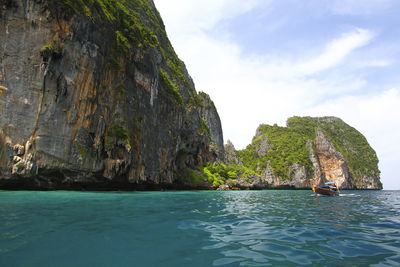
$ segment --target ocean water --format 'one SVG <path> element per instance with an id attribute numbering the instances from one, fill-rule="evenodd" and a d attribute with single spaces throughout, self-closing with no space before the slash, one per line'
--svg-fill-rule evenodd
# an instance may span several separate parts
<path id="1" fill-rule="evenodd" d="M 343 191 L 339 197 L 316 196 L 311 191 L 237 191 L 219 192 L 211 191 L 189 192 L 106 192 L 68 192 L 64 191 L 46 192 L 0 191 L 0 266 L 299 266 L 303 265 L 326 266 L 400 266 L 400 191 Z"/>

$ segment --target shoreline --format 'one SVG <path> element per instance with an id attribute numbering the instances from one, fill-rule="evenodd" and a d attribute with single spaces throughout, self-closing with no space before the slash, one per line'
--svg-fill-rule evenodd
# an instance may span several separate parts
<path id="1" fill-rule="evenodd" d="M 206 181 L 196 183 L 179 180 L 174 183 L 157 183 L 147 182 L 131 183 L 125 179 L 108 180 L 103 177 L 89 177 L 80 181 L 69 179 L 53 177 L 32 177 L 28 178 L 19 176 L 15 177 L 0 176 L 0 190 L 7 191 L 66 191 L 99 192 L 108 192 L 112 191 L 127 192 L 136 192 L 152 191 L 156 192 L 169 191 L 246 191 L 291 190 L 295 191 L 302 190 L 312 190 L 312 187 L 305 186 L 299 187 L 292 185 L 287 185 L 272 186 L 268 184 L 252 184 L 227 186 L 222 189 L 214 187 Z M 342 188 L 341 191 L 346 190 L 373 191 L 383 190 L 378 188 Z"/>
<path id="2" fill-rule="evenodd" d="M 135 184 L 130 186 L 114 186 L 110 187 L 98 186 L 80 186 L 50 187 L 11 186 L 0 186 L 0 191 L 36 191 L 40 192 L 53 191 L 65 191 L 88 192 L 162 192 L 185 191 L 220 191 L 224 192 L 229 191 L 272 191 L 276 190 L 281 191 L 285 190 L 292 191 L 305 191 L 309 190 L 312 191 L 312 188 L 293 188 L 287 187 L 265 188 L 245 188 L 241 189 L 237 188 L 226 190 L 219 190 L 212 188 L 202 186 L 184 185 L 139 185 Z M 343 189 L 340 191 L 394 191 L 387 189 Z"/>

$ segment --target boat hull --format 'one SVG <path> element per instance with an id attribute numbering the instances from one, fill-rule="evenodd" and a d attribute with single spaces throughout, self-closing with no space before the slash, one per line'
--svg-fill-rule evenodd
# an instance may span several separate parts
<path id="1" fill-rule="evenodd" d="M 336 190 L 331 188 L 314 187 L 313 187 L 313 191 L 317 194 L 331 196 L 335 196 L 339 195 L 339 191 L 337 188 Z"/>

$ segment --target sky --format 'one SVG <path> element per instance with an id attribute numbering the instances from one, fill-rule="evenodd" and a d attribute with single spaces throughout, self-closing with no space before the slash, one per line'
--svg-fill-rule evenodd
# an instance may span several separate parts
<path id="1" fill-rule="evenodd" d="M 210 95 L 216 106 L 221 119 L 225 142 L 230 139 L 237 149 L 245 148 L 251 141 L 259 124 L 276 124 L 285 126 L 287 118 L 294 116 L 337 116 L 360 131 L 377 153 L 384 189 L 400 190 L 400 181 L 397 168 L 400 164 L 400 44 L 400 1 L 395 0 L 197 0 L 154 0 L 163 19 L 169 38 L 178 55 L 185 63 L 198 91 L 204 91 Z"/>

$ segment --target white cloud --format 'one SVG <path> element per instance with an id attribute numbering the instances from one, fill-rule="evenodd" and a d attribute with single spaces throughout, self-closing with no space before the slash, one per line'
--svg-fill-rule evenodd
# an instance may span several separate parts
<path id="1" fill-rule="evenodd" d="M 178 0 L 155 0 L 155 3 L 163 18 L 166 22 L 168 33 L 180 35 L 181 36 L 188 33 L 191 34 L 210 29 L 223 19 L 227 19 L 247 12 L 257 6 L 263 0 L 249 0 L 245 1 L 239 0 L 190 0 L 186 1 Z"/>
<path id="2" fill-rule="evenodd" d="M 325 70 L 330 68 L 342 62 L 352 51 L 356 49 L 364 46 L 370 42 L 373 39 L 374 35 L 371 31 L 364 29 L 359 28 L 352 32 L 343 34 L 340 38 L 334 40 L 327 45 L 325 52 L 314 59 L 310 61 L 304 63 L 300 65 L 300 69 L 302 70 L 304 74 L 312 74 L 316 72 Z"/>
<path id="3" fill-rule="evenodd" d="M 258 63 L 257 69 L 261 69 L 264 73 L 269 73 L 269 76 L 280 79 L 280 80 L 294 77 L 304 77 L 308 75 L 318 74 L 320 72 L 330 69 L 346 62 L 348 56 L 354 51 L 369 44 L 375 38 L 375 33 L 370 30 L 358 28 L 356 28 L 352 31 L 344 33 L 338 38 L 335 38 L 322 47 L 312 47 L 305 50 L 305 54 L 313 56 L 307 56 L 292 58 L 284 58 L 271 56 L 252 58 L 250 60 Z M 372 59 L 373 60 L 357 62 L 357 64 L 353 64 L 353 67 L 371 67 L 386 66 L 391 63 L 387 60 L 379 59 L 380 60 Z"/>
<path id="4" fill-rule="evenodd" d="M 312 105 L 327 94 L 350 92 L 357 90 L 364 85 L 365 81 L 344 75 L 336 75 L 332 74 L 323 79 L 315 79 L 307 76 L 335 66 L 345 61 L 345 56 L 355 49 L 368 43 L 373 35 L 370 31 L 357 29 L 353 32 L 346 34 L 327 44 L 321 55 L 317 55 L 310 59 L 283 59 L 270 56 L 242 58 L 241 49 L 228 39 L 215 40 L 204 33 L 193 35 L 186 35 L 184 42 L 178 42 L 175 47 L 183 57 L 196 84 L 196 88 L 209 93 L 217 106 L 224 126 L 225 140 L 229 138 L 239 147 L 243 147 L 249 143 L 259 123 L 272 123 L 277 122 L 284 125 L 286 118 Z"/>

